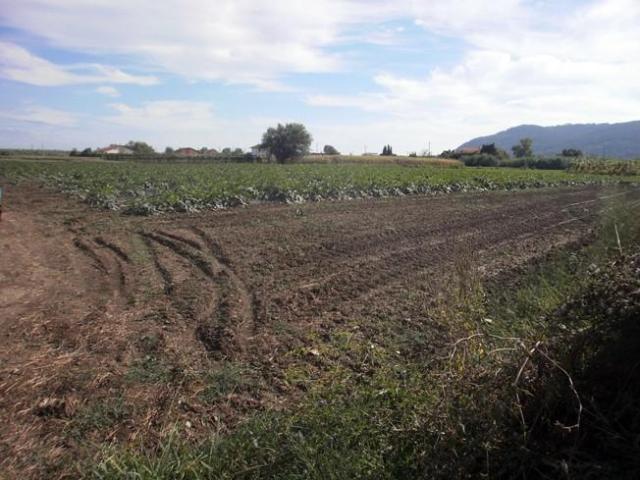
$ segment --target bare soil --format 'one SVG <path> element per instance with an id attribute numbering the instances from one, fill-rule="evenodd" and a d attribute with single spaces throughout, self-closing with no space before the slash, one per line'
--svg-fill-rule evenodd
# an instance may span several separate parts
<path id="1" fill-rule="evenodd" d="M 418 328 L 428 340 L 420 354 L 427 359 L 447 342 L 450 327 L 433 322 L 427 313 L 448 285 L 461 256 L 471 255 L 485 276 L 492 276 L 548 253 L 552 248 L 587 239 L 608 197 L 618 195 L 640 198 L 637 190 L 613 191 L 597 187 L 421 197 L 295 205 L 258 205 L 222 211 L 141 218 L 96 210 L 34 185 L 6 187 L 0 235 L 0 470 L 9 478 L 74 477 L 72 462 L 95 452 L 99 445 L 116 442 L 151 445 L 177 425 L 186 437 L 198 438 L 230 429 L 240 419 L 260 410 L 286 408 L 337 364 L 363 374 L 370 365 L 336 353 L 328 347 L 337 332 L 361 342 L 384 345 L 384 338 L 406 327 Z M 233 387 L 224 389 L 210 377 L 231 367 Z M 394 355 L 410 355 L 416 352 L 398 351 Z"/>

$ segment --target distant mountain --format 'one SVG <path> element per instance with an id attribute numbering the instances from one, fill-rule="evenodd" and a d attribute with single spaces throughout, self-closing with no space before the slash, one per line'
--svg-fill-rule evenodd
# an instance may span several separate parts
<path id="1" fill-rule="evenodd" d="M 532 125 L 522 125 L 488 136 L 476 138 L 465 143 L 459 147 L 473 147 L 493 143 L 511 153 L 511 147 L 519 142 L 521 138 L 530 137 L 533 141 L 533 147 L 536 154 L 552 155 L 560 153 L 563 149 L 572 148 L 580 149 L 586 154 L 627 159 L 640 159 L 640 121 L 612 124 L 571 124 L 549 127 L 543 127 Z"/>

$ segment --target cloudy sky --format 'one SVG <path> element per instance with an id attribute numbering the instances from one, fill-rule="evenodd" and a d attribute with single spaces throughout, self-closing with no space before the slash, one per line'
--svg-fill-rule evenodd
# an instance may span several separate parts
<path id="1" fill-rule="evenodd" d="M 61 148 L 97 146 L 134 139 L 146 140 L 159 149 L 169 146 L 248 147 L 258 142 L 264 129 L 279 122 L 297 121 L 306 124 L 318 145 L 333 144 L 344 153 L 381 150 L 383 144 L 392 143 L 396 152 L 422 151 L 430 141 L 434 153 L 467 140 L 523 123 L 550 124 L 640 120 L 640 0 L 333 0 L 0 0 L 0 146 Z"/>

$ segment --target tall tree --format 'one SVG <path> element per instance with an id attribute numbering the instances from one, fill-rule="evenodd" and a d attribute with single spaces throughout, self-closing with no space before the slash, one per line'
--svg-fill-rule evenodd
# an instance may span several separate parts
<path id="1" fill-rule="evenodd" d="M 561 153 L 563 157 L 579 157 L 583 156 L 583 152 L 581 150 L 573 148 L 568 148 L 570 149 L 563 149 Z"/>
<path id="2" fill-rule="evenodd" d="M 323 149 L 324 154 L 329 155 L 339 155 L 340 153 L 336 148 L 331 145 L 325 145 Z"/>
<path id="3" fill-rule="evenodd" d="M 498 154 L 498 150 L 494 142 L 490 144 L 483 144 L 480 151 L 480 154 L 485 154 L 497 156 Z"/>
<path id="4" fill-rule="evenodd" d="M 270 127 L 263 135 L 261 147 L 267 150 L 270 155 L 274 156 L 279 163 L 283 163 L 290 160 L 301 157 L 308 153 L 312 141 L 312 137 L 304 125 L 297 123 L 290 123 L 285 125 L 279 124 L 276 128 Z"/>
<path id="5" fill-rule="evenodd" d="M 145 142 L 139 141 L 129 141 L 126 146 L 127 148 L 131 149 L 134 153 L 138 155 L 145 155 L 154 154 L 155 150 L 150 145 Z"/>
<path id="6" fill-rule="evenodd" d="M 531 138 L 522 138 L 518 144 L 513 146 L 512 149 L 515 157 L 520 158 L 533 157 L 533 147 L 532 149 L 533 142 Z"/>

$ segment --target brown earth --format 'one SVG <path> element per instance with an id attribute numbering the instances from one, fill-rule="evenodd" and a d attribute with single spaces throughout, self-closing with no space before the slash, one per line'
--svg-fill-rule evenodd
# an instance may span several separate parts
<path id="1" fill-rule="evenodd" d="M 175 427 L 188 439 L 229 430 L 238 420 L 259 410 L 285 408 L 337 366 L 365 376 L 376 366 L 372 348 L 385 351 L 386 339 L 417 333 L 425 338 L 418 352 L 414 343 L 386 355 L 430 357 L 447 342 L 450 327 L 433 322 L 428 315 L 459 269 L 469 267 L 459 259 L 471 258 L 484 275 L 494 275 L 546 254 L 551 249 L 587 238 L 608 198 L 618 196 L 640 199 L 638 190 L 604 190 L 597 187 L 421 197 L 296 205 L 262 205 L 223 211 L 142 218 L 98 211 L 36 186 L 7 187 L 0 231 L 0 468 L 9 478 L 74 477 L 72 462 L 96 452 L 97 446 L 117 441 L 151 445 Z M 336 346 L 350 344 L 364 346 L 345 351 Z"/>

